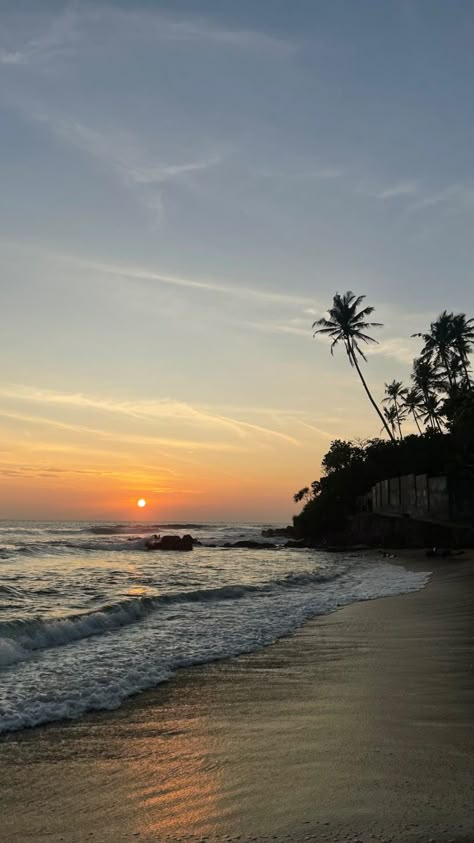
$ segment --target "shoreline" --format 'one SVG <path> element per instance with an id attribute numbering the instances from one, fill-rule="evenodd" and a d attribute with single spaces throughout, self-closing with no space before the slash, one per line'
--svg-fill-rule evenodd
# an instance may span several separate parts
<path id="1" fill-rule="evenodd" d="M 363 841 L 397 839 L 467 840 L 474 830 L 474 811 L 470 805 L 470 784 L 474 771 L 472 716 L 474 699 L 473 650 L 474 569 L 468 556 L 453 560 L 432 560 L 417 552 L 398 552 L 393 562 L 415 570 L 434 571 L 430 583 L 419 592 L 353 604 L 307 622 L 293 634 L 258 652 L 180 671 L 170 682 L 131 699 L 116 711 L 89 714 L 77 721 L 57 723 L 5 736 L 0 745 L 4 843 L 22 843 L 26 840 L 78 842 L 88 838 L 105 841 L 221 838 L 283 837 L 343 840 L 351 833 Z"/>

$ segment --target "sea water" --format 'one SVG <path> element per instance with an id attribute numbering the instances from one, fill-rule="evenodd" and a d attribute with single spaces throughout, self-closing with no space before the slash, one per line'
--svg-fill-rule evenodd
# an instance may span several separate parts
<path id="1" fill-rule="evenodd" d="M 177 669 L 249 652 L 268 645 L 310 619 L 354 602 L 422 589 L 428 578 L 425 573 L 414 573 L 374 555 L 283 548 L 284 539 L 273 539 L 279 546 L 272 550 L 225 548 L 223 544 L 244 539 L 261 540 L 261 529 L 269 525 L 231 524 L 117 524 L 70 522 L 0 522 L 0 733 L 57 720 L 80 717 L 85 711 L 116 708 L 128 697 L 169 679 Z M 190 533 L 202 543 L 189 552 L 147 551 L 145 537 L 160 531 L 169 534 Z"/>

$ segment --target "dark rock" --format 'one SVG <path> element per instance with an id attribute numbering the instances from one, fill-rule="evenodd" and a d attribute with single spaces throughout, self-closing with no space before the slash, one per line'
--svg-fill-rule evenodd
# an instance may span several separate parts
<path id="1" fill-rule="evenodd" d="M 278 528 L 272 528 L 262 529 L 262 536 L 267 538 L 276 537 L 283 537 L 290 538 L 294 537 L 294 529 L 291 525 L 287 525 L 289 526 Z"/>
<path id="2" fill-rule="evenodd" d="M 188 534 L 183 536 L 175 535 L 167 535 L 160 537 L 153 537 L 145 543 L 147 549 L 152 550 L 175 551 L 191 551 L 193 548 L 193 537 Z"/>

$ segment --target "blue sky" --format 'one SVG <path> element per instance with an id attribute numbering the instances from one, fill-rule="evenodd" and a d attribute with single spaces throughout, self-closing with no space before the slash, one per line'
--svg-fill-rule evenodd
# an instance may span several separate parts
<path id="1" fill-rule="evenodd" d="M 385 325 L 365 370 L 378 398 L 386 380 L 406 376 L 417 345 L 410 337 L 444 307 L 474 313 L 473 256 L 474 187 L 473 154 L 474 5 L 470 2 L 364 2 L 279 2 L 23 2 L 3 0 L 0 11 L 1 325 L 4 353 L 1 382 L 5 485 L 2 493 L 9 514 L 108 514 L 126 505 L 104 500 L 114 486 L 127 501 L 128 489 L 152 488 L 158 472 L 179 470 L 175 485 L 149 495 L 171 515 L 289 516 L 293 491 L 318 475 L 320 458 L 332 436 L 378 435 L 379 424 L 341 353 L 332 361 L 325 345 L 311 339 L 311 322 L 326 309 L 335 290 L 365 293 Z M 75 472 L 85 461 L 90 482 L 78 503 L 70 490 L 79 488 Z M 104 493 L 103 478 L 120 452 L 122 461 Z M 39 509 L 37 495 L 50 468 L 51 483 Z M 33 472 L 35 496 L 24 496 Z M 144 472 L 137 481 L 134 472 L 139 460 Z M 180 498 L 177 490 L 189 488 L 189 499 Z M 67 507 L 62 476 L 68 475 Z"/>

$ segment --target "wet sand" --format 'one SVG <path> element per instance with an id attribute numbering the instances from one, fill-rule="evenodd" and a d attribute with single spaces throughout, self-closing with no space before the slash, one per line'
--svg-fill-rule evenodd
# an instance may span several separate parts
<path id="1" fill-rule="evenodd" d="M 95 713 L 75 721 L 9 735 L 0 742 L 0 835 L 1 843 L 111 841 L 183 839 L 287 839 L 334 841 L 474 841 L 474 564 L 463 556 L 462 561 L 411 559 L 406 567 L 434 570 L 432 582 L 420 593 L 356 604 L 311 622 L 290 637 L 258 653 L 182 672 L 171 683 L 131 700 L 118 711 Z"/>

